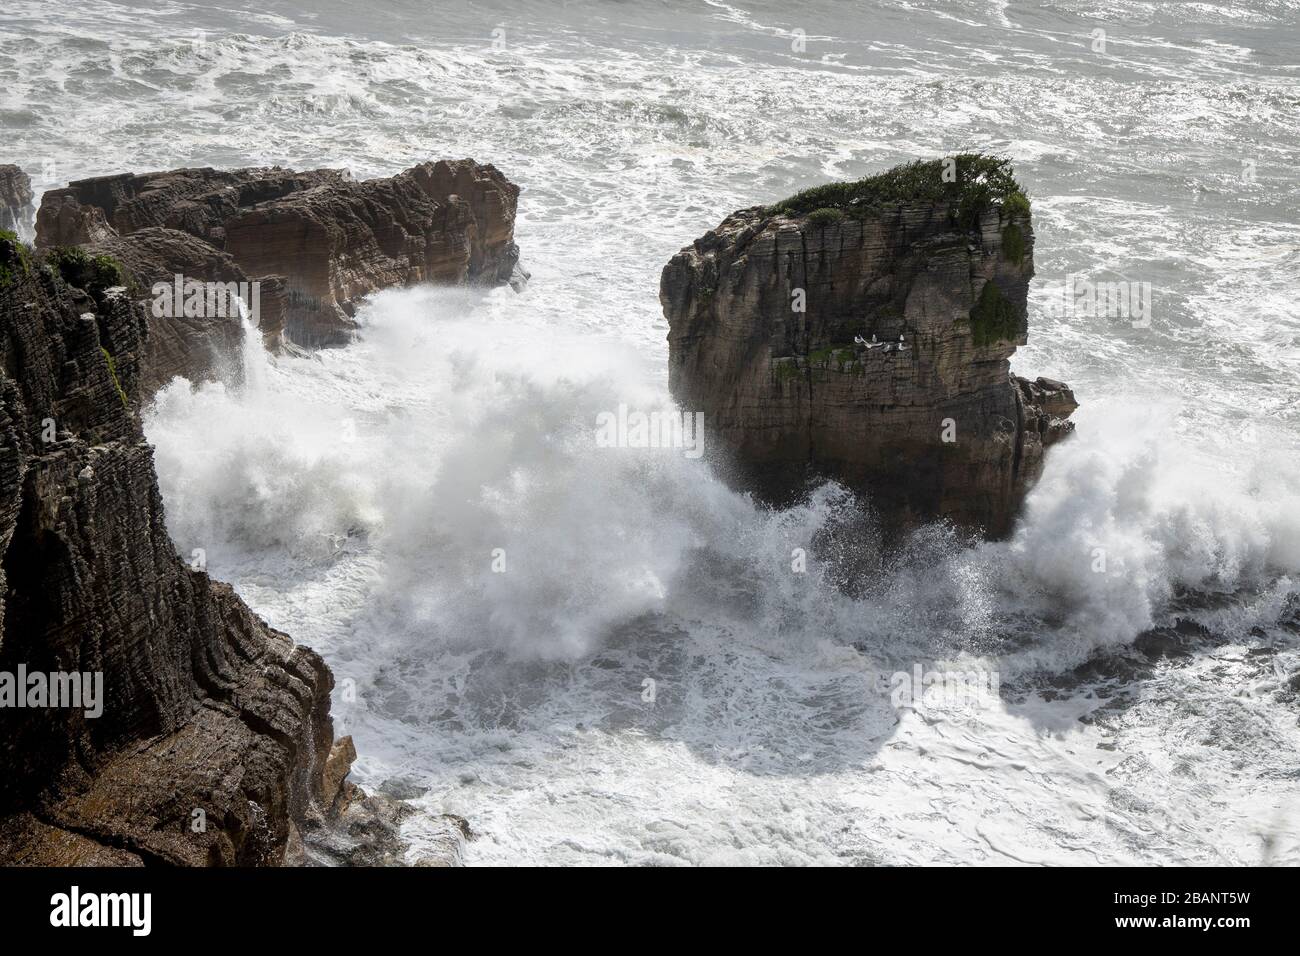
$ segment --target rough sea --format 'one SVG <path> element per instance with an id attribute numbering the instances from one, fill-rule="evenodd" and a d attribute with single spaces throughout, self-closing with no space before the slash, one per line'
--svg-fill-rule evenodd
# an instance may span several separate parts
<path id="1" fill-rule="evenodd" d="M 38 192 L 87 176 L 188 166 L 349 167 L 357 177 L 386 176 L 428 159 L 468 157 L 494 164 L 522 188 L 516 236 L 533 279 L 523 294 L 415 288 L 374 295 L 355 344 L 306 357 L 269 356 L 250 338 L 243 385 L 171 383 L 145 413 L 173 537 L 183 556 L 197 549 L 266 621 L 322 653 L 336 674 L 335 729 L 356 739 L 358 784 L 421 794 L 405 830 L 415 858 L 440 813 L 462 814 L 477 835 L 463 849 L 468 864 L 1300 864 L 1300 632 L 1300 3 L 928 0 L 416 2 L 7 2 L 0 18 L 0 159 L 27 169 Z M 863 502 L 830 484 L 787 512 L 762 509 L 681 451 L 598 447 L 591 436 L 601 411 L 669 407 L 659 273 L 669 257 L 737 208 L 774 201 L 810 185 L 976 148 L 1011 157 L 1033 203 L 1036 240 L 1029 337 L 1012 370 L 1068 381 L 1080 400 L 1075 438 L 1055 448 L 1010 540 L 973 545 L 939 525 L 884 555 L 859 533 Z M 1065 293 L 1076 280 L 1150 283 L 1150 321 L 1080 309 Z M 948 671 L 997 679 L 900 701 L 897 676 Z"/>

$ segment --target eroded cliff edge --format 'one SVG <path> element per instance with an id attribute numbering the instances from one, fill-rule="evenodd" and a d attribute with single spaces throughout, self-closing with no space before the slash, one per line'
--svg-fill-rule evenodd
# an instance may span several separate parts
<path id="1" fill-rule="evenodd" d="M 916 162 L 863 180 L 814 188 L 779 204 L 739 211 L 670 260 L 662 273 L 660 299 L 669 324 L 670 388 L 683 409 L 706 413 L 706 442 L 725 451 L 737 483 L 778 504 L 794 500 L 814 477 L 830 477 L 864 493 L 887 528 L 905 529 L 938 517 L 996 537 L 1008 533 L 1027 490 L 1040 473 L 1046 448 L 1072 431 L 1073 393 L 1060 382 L 1011 376 L 1008 359 L 1027 337 L 1027 289 L 1033 270 L 1033 233 L 1029 204 L 1005 160 L 966 153 L 946 161 Z"/>
<path id="2" fill-rule="evenodd" d="M 336 171 L 194 169 L 83 180 L 45 195 L 37 221 L 37 251 L 0 231 L 0 675 L 101 675 L 103 696 L 94 715 L 81 706 L 0 705 L 0 865 L 400 863 L 401 801 L 364 793 L 345 779 L 355 754 L 348 737 L 335 741 L 328 707 L 333 677 L 319 656 L 258 619 L 231 589 L 186 564 L 175 552 L 138 410 L 174 374 L 198 381 L 239 360 L 244 329 L 238 317 L 199 312 L 158 315 L 149 292 L 155 282 L 240 283 L 254 278 L 262 284 L 261 333 L 272 346 L 346 342 L 359 299 L 380 288 L 424 282 L 486 286 L 526 280 L 512 236 L 518 188 L 491 167 L 468 160 L 424 164 L 390 178 L 359 183 Z M 445 861 L 454 861 L 469 827 L 448 817 Z M 30 208 L 15 208 L 16 226 L 30 226 Z"/>
<path id="3" fill-rule="evenodd" d="M 133 409 L 144 342 L 144 318 L 120 291 L 79 289 L 15 241 L 0 237 L 0 585 L 0 672 L 102 673 L 102 713 L 94 717 L 77 707 L 0 707 L 0 860 L 13 864 L 274 864 L 282 860 L 292 821 L 306 821 L 328 801 L 322 775 L 334 737 L 328 711 L 332 677 L 319 657 L 258 619 L 229 588 L 181 562 L 167 532 L 152 457 Z"/>
<path id="4" fill-rule="evenodd" d="M 258 282 L 260 289 L 259 327 L 270 349 L 287 344 L 308 348 L 345 344 L 355 331 L 355 309 L 366 295 L 385 288 L 423 283 L 487 287 L 508 283 L 519 289 L 527 279 L 513 235 L 519 188 L 493 166 L 466 159 L 427 162 L 390 177 L 357 181 L 341 170 L 323 169 L 301 172 L 272 166 L 224 170 L 192 168 L 138 174 L 128 173 L 76 181 L 43 195 L 34 229 L 38 249 L 79 246 L 91 254 L 108 254 L 126 267 L 136 299 L 147 302 L 154 283 L 171 284 L 176 276 L 207 282 Z M 185 314 L 158 315 L 154 309 L 140 375 L 150 393 L 178 374 L 193 381 L 219 376 L 223 359 L 238 353 L 240 324 Z"/>

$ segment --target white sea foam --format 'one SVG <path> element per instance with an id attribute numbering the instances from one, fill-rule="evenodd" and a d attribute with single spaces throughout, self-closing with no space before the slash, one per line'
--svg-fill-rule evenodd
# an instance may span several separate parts
<path id="1" fill-rule="evenodd" d="M 462 295 L 417 289 L 380 295 L 366 313 L 362 340 L 347 349 L 268 361 L 250 336 L 261 386 L 169 385 L 148 416 L 162 483 L 178 548 L 206 547 L 213 573 L 233 580 L 273 624 L 318 647 L 360 688 L 361 704 L 335 703 L 342 725 L 361 741 L 363 780 L 406 772 L 433 785 L 425 806 L 468 814 L 489 837 L 468 859 L 785 862 L 1026 858 L 1061 862 L 1078 858 L 1058 844 L 1025 851 L 1047 823 L 975 823 L 955 842 L 899 816 L 894 834 L 926 842 L 894 856 L 859 836 L 827 843 L 831 821 L 867 792 L 917 805 L 932 786 L 917 778 L 918 752 L 944 753 L 946 787 L 981 787 L 965 767 L 1062 761 L 1050 789 L 994 774 L 994 789 L 1048 806 L 1066 789 L 1103 812 L 1115 789 L 1065 756 L 1105 741 L 1070 716 L 1100 705 L 1028 700 L 963 714 L 957 730 L 892 710 L 877 677 L 920 660 L 992 667 L 1013 680 L 1062 672 L 1171 618 L 1170 600 L 1181 587 L 1233 594 L 1272 586 L 1276 598 L 1209 615 L 1234 634 L 1273 624 L 1286 609 L 1284 572 L 1300 576 L 1300 524 L 1293 470 L 1265 465 L 1233 477 L 1187 467 L 1196 450 L 1181 448 L 1171 415 L 1100 404 L 1080 421 L 1085 433 L 1056 451 L 1013 539 L 970 549 L 940 530 L 921 535 L 901 563 L 867 572 L 865 592 L 850 598 L 837 585 L 874 564 L 870 548 L 841 528 L 853 500 L 830 485 L 794 510 L 771 513 L 719 484 L 706 464 L 663 449 L 601 449 L 592 436 L 596 412 L 622 400 L 667 402 L 651 381 L 639 385 L 625 352 L 505 320 L 527 302 L 500 292 L 476 309 Z M 773 800 L 792 808 L 810 773 L 816 798 L 766 839 L 788 842 L 733 854 L 721 848 L 752 830 Z M 644 802 L 630 795 L 693 766 L 693 787 Z M 721 790 L 745 792 L 742 817 L 726 827 L 707 808 Z M 1134 861 L 1154 858 L 1134 840 L 1090 849 L 1088 859 Z M 1003 737 L 1004 758 L 981 757 L 990 734 Z M 808 574 L 791 572 L 792 550 L 809 550 Z M 659 689 L 652 707 L 640 699 L 646 677 Z M 1187 859 L 1207 859 L 1208 845 L 1186 844 Z M 657 812 L 678 837 L 655 837 Z M 493 549 L 504 549 L 505 573 L 493 571 Z M 1123 829 L 1148 826 L 1132 808 Z M 1275 721 L 1262 697 L 1254 720 Z M 612 800 L 630 812 L 591 809 Z"/>

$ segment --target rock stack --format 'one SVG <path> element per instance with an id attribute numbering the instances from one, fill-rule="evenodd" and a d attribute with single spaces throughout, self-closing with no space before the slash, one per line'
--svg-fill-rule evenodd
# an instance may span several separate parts
<path id="1" fill-rule="evenodd" d="M 1029 204 L 1004 160 L 968 153 L 945 161 L 913 163 L 861 181 L 817 187 L 776 205 L 738 211 L 672 259 L 662 273 L 660 299 L 669 323 L 670 387 L 683 409 L 706 413 L 706 445 L 722 451 L 736 483 L 778 504 L 795 499 L 815 480 L 831 477 L 865 494 L 887 530 L 903 530 L 939 517 L 995 537 L 1008 534 L 1026 491 L 1040 473 L 1045 450 L 1073 430 L 1067 418 L 1077 406 L 1068 387 L 1042 377 L 1033 382 L 1010 374 L 1008 360 L 1027 335 L 1027 288 L 1033 273 L 1033 234 Z"/>

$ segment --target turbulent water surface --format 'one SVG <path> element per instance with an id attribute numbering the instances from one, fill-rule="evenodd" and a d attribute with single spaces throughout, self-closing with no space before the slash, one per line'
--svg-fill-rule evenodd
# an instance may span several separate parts
<path id="1" fill-rule="evenodd" d="M 415 859 L 435 814 L 462 813 L 479 836 L 465 848 L 469 863 L 1300 863 L 1300 710 L 1286 680 L 1300 668 L 1300 304 L 1300 4 L 940 0 L 859 3 L 695 2 L 440 3 L 434 0 L 8 3 L 0 25 L 4 160 L 24 166 L 40 191 L 86 175 L 191 165 L 347 166 L 360 176 L 390 174 L 423 159 L 468 156 L 494 163 L 522 187 L 518 234 L 533 284 L 474 297 L 429 287 L 381 293 L 364 309 L 358 342 L 308 358 L 269 357 L 250 344 L 243 386 L 170 384 L 147 413 L 172 532 L 183 555 L 196 547 L 268 622 L 323 652 L 339 680 L 333 711 L 362 754 L 354 774 L 371 789 L 396 778 L 424 790 L 407 830 Z M 860 503 L 830 485 L 790 512 L 763 511 L 680 452 L 598 448 L 592 436 L 599 411 L 666 405 L 666 327 L 657 302 L 658 272 L 671 254 L 732 211 L 818 183 L 973 147 L 1011 156 L 1034 202 L 1037 241 L 1029 339 L 1012 368 L 1070 381 L 1081 400 L 1077 437 L 1055 449 L 1012 540 L 970 547 L 939 526 L 882 558 L 856 533 Z M 1067 313 L 1058 305 L 1069 274 L 1152 283 L 1151 326 Z M 886 676 L 917 667 L 999 675 L 997 691 L 896 708 Z M 791 570 L 796 548 L 809 552 L 806 573 Z"/>

